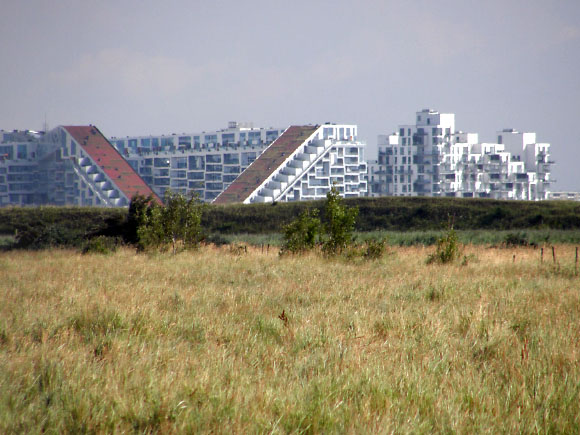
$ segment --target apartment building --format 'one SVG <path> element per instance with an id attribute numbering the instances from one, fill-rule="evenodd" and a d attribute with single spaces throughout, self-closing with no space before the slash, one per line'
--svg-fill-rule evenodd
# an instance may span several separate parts
<path id="1" fill-rule="evenodd" d="M 265 148 L 280 136 L 285 128 L 258 128 L 249 123 L 230 122 L 227 128 L 221 130 L 177 135 L 143 136 L 120 138 L 113 137 L 109 139 L 129 163 L 158 195 L 163 196 L 167 189 L 184 194 L 196 193 L 204 201 L 211 202 L 225 189 L 263 152 Z"/>
<path id="2" fill-rule="evenodd" d="M 367 183 L 367 167 L 364 157 L 365 144 L 357 139 L 357 125 L 338 125 L 328 123 L 320 126 L 291 126 L 276 140 L 222 193 L 217 197 L 214 203 L 221 204 L 238 202 L 245 203 L 304 201 L 324 198 L 334 184 L 344 198 L 366 196 L 368 192 Z"/>
<path id="3" fill-rule="evenodd" d="M 160 200 L 95 126 L 60 126 L 48 132 L 20 131 L 0 131 L 0 206 L 11 205 L 30 206 L 39 205 L 122 206 L 127 206 L 135 194 L 151 195 Z"/>
<path id="4" fill-rule="evenodd" d="M 426 109 L 416 113 L 416 123 L 412 125 L 400 125 L 396 132 L 390 135 L 378 135 L 378 159 L 370 168 L 369 183 L 373 186 L 372 195 L 417 196 L 445 196 L 537 200 L 547 199 L 551 184 L 550 172 L 551 162 L 549 153 L 550 143 L 537 143 L 535 133 L 522 133 L 508 128 L 497 133 L 497 143 L 480 143 L 477 134 L 455 131 L 455 114 L 445 114 Z"/>

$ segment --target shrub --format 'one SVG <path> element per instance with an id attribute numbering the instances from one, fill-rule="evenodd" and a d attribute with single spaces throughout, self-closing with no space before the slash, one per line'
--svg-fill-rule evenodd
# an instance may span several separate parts
<path id="1" fill-rule="evenodd" d="M 99 236 L 88 240 L 82 251 L 83 254 L 105 254 L 105 255 L 113 253 L 116 251 L 119 243 L 119 239 L 113 237 Z"/>
<path id="2" fill-rule="evenodd" d="M 377 259 L 381 258 L 385 254 L 386 248 L 386 240 L 368 240 L 365 246 L 365 250 L 363 256 L 367 259 Z"/>
<path id="3" fill-rule="evenodd" d="M 283 233 L 284 243 L 280 252 L 281 255 L 288 253 L 300 253 L 314 248 L 320 236 L 320 220 L 318 217 L 318 210 L 304 210 L 297 219 L 284 227 Z"/>
<path id="4" fill-rule="evenodd" d="M 344 205 L 343 200 L 340 196 L 338 191 L 334 185 L 327 195 L 325 206 L 325 222 L 323 227 L 325 235 L 322 248 L 324 253 L 328 255 L 333 255 L 341 253 L 344 249 L 352 243 L 353 239 L 352 233 L 353 233 L 357 217 L 359 212 L 358 207 L 348 207 Z"/>
<path id="5" fill-rule="evenodd" d="M 528 241 L 525 233 L 509 233 L 505 236 L 504 241 L 506 247 L 527 246 L 528 246 L 529 242 Z"/>
<path id="6" fill-rule="evenodd" d="M 427 262 L 429 264 L 436 262 L 442 264 L 450 263 L 457 259 L 460 256 L 458 240 L 455 230 L 451 227 L 445 236 L 442 237 L 437 240 L 436 252 L 428 257 Z"/>
<path id="7" fill-rule="evenodd" d="M 128 219 L 136 229 L 136 237 L 139 249 L 165 249 L 170 246 L 173 253 L 177 252 L 178 248 L 189 249 L 197 247 L 202 239 L 201 221 L 204 205 L 195 195 L 188 199 L 184 195 L 167 191 L 165 195 L 165 206 L 160 206 L 150 198 L 136 197 L 135 204 L 130 206 Z"/>

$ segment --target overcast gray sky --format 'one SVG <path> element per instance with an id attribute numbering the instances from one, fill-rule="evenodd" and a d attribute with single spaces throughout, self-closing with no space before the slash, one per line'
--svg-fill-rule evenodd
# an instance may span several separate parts
<path id="1" fill-rule="evenodd" d="M 497 130 L 508 127 L 536 132 L 539 141 L 551 143 L 557 165 L 553 168 L 554 190 L 580 190 L 579 122 L 580 118 L 580 0 L 382 0 L 203 1 L 169 0 L 0 0 L 0 129 L 41 129 L 46 116 L 49 125 L 94 123 L 106 136 L 117 136 L 193 132 L 223 128 L 229 120 L 252 121 L 258 126 L 286 126 L 297 123 L 322 123 L 327 121 L 359 124 L 359 136 L 374 149 L 377 134 L 394 132 L 398 124 L 413 123 L 415 111 L 428 108 L 455 113 L 457 129 L 479 133 L 481 140 L 494 141 Z"/>

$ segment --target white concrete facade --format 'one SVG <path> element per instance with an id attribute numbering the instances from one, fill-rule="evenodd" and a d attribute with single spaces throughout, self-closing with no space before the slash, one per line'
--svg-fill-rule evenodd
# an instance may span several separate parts
<path id="1" fill-rule="evenodd" d="M 283 132 L 285 128 L 258 128 L 249 123 L 230 122 L 227 129 L 197 133 L 184 133 L 180 135 L 140 136 L 121 138 L 110 137 L 111 142 L 118 149 L 131 165 L 156 193 L 162 197 L 167 189 L 184 194 L 196 193 L 204 201 L 211 202 L 236 179 L 238 175 L 250 165 L 263 151 L 271 143 Z"/>
<path id="2" fill-rule="evenodd" d="M 349 198 L 367 196 L 368 192 L 367 183 L 367 166 L 364 156 L 365 144 L 357 139 L 358 129 L 357 125 L 337 124 L 328 123 L 317 128 L 311 136 L 287 158 L 243 203 L 284 201 L 285 202 L 324 199 L 334 184 L 342 197 Z"/>
<path id="3" fill-rule="evenodd" d="M 105 162 L 98 162 L 86 151 L 82 142 L 74 138 L 69 131 L 70 127 L 59 126 L 48 132 L 16 131 L 10 132 L 0 131 L 0 206 L 13 205 L 23 206 L 44 205 L 59 205 L 98 206 L 111 207 L 128 206 L 131 198 L 118 186 L 120 175 L 116 179 L 107 174 L 101 165 Z M 106 140 L 95 127 L 83 127 L 104 141 Z M 117 155 L 119 161 L 124 161 L 109 143 L 109 148 Z"/>
<path id="4" fill-rule="evenodd" d="M 478 134 L 456 131 L 454 114 L 442 114 L 433 110 L 426 109 L 416 113 L 416 125 L 401 125 L 395 134 L 378 136 L 378 160 L 370 175 L 374 196 L 390 195 L 399 196 L 446 196 L 536 200 L 547 199 L 550 188 L 550 144 L 536 142 L 536 133 L 522 133 L 509 129 L 498 132 L 498 143 L 479 143 Z"/>

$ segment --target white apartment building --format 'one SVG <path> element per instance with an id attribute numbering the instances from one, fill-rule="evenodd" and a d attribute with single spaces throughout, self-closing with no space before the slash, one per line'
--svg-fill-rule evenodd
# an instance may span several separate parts
<path id="1" fill-rule="evenodd" d="M 11 205 L 29 206 L 38 205 L 72 205 L 113 207 L 118 206 L 127 206 L 134 194 L 153 195 L 153 192 L 95 126 L 60 126 L 48 132 L 18 131 L 0 131 L 0 206 Z"/>
<path id="2" fill-rule="evenodd" d="M 110 137 L 111 143 L 122 153 L 129 163 L 161 198 L 167 189 L 184 194 L 195 193 L 204 201 L 211 202 L 237 178 L 285 129 L 281 128 L 256 128 L 250 123 L 229 122 L 228 128 L 221 130 L 177 135 L 143 136 L 120 138 Z"/>
<path id="3" fill-rule="evenodd" d="M 320 126 L 291 126 L 258 157 L 213 203 L 220 204 L 231 203 L 284 202 L 323 199 L 334 184 L 343 198 L 367 196 L 367 167 L 364 157 L 365 144 L 357 139 L 357 125 L 351 125 L 326 123 Z"/>
<path id="4" fill-rule="evenodd" d="M 373 196 L 391 195 L 398 196 L 445 196 L 537 200 L 547 199 L 550 186 L 550 159 L 548 143 L 537 143 L 535 133 L 521 133 L 511 129 L 506 129 L 498 133 L 497 143 L 479 143 L 478 134 L 455 131 L 455 114 L 443 114 L 433 110 L 427 109 L 417 112 L 415 125 L 400 125 L 396 133 L 389 135 L 378 135 L 378 161 L 370 167 L 369 182 L 373 187 Z"/>

